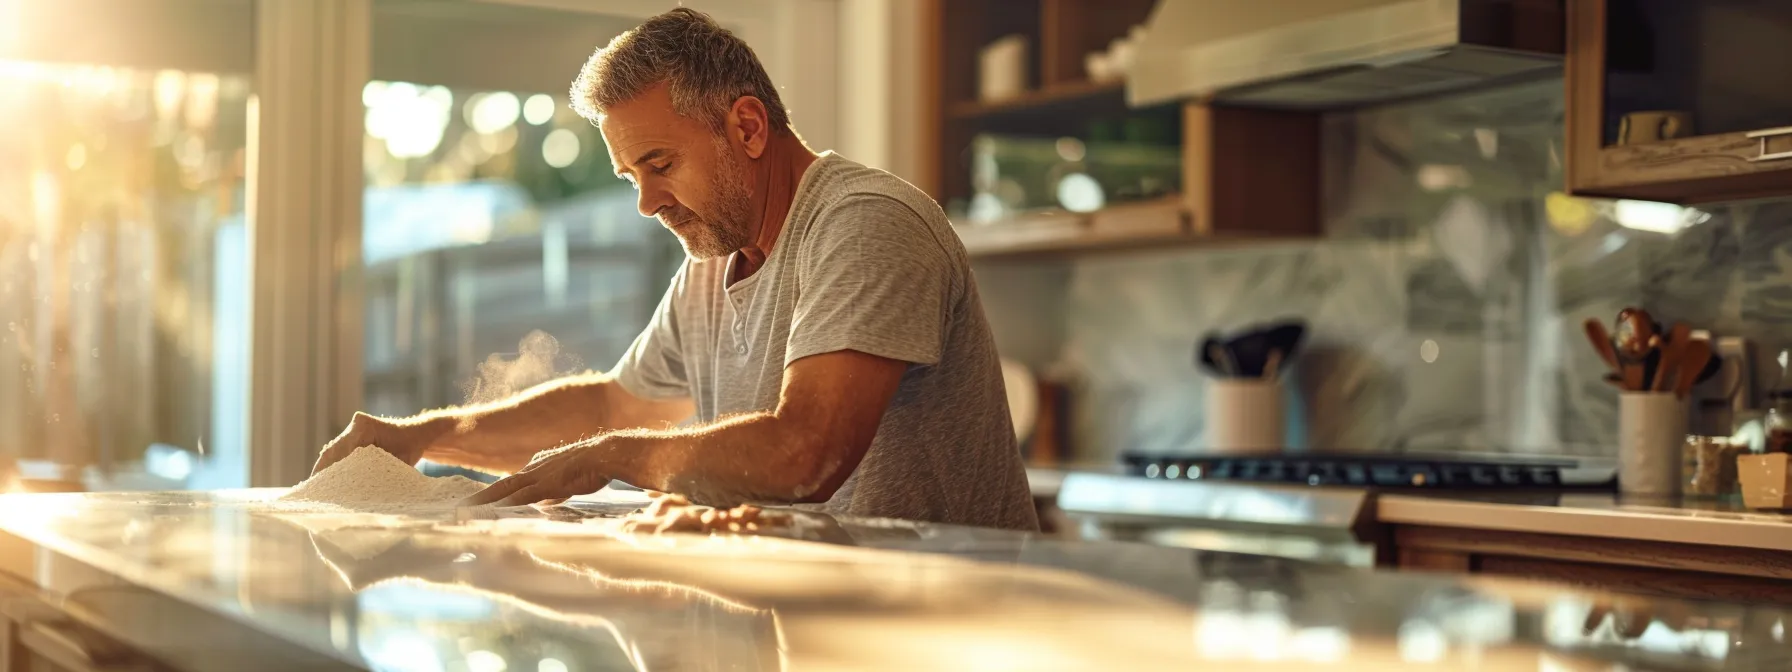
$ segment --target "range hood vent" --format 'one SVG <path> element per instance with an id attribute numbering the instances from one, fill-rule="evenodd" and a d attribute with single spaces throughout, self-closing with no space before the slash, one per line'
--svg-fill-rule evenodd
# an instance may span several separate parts
<path id="1" fill-rule="evenodd" d="M 1244 106 L 1291 109 L 1345 108 L 1559 73 L 1563 40 L 1563 0 L 1185 0 L 1162 0 L 1154 10 L 1127 84 L 1128 103 L 1138 106 L 1191 98 Z"/>

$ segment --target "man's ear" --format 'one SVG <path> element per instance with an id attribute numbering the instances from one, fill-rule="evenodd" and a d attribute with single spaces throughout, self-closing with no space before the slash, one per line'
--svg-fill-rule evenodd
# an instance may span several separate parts
<path id="1" fill-rule="evenodd" d="M 771 131 L 768 113 L 762 101 L 753 96 L 742 96 L 735 101 L 730 110 L 728 121 L 730 134 L 740 143 L 749 157 L 756 159 L 761 157 L 769 143 Z"/>

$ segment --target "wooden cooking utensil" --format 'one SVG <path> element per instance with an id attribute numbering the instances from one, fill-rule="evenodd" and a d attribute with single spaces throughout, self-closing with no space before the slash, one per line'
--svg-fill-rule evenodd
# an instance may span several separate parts
<path id="1" fill-rule="evenodd" d="M 1627 361 L 1622 365 L 1621 376 L 1624 391 L 1639 391 L 1643 389 L 1646 381 L 1645 374 L 1645 363 L 1641 361 Z"/>
<path id="2" fill-rule="evenodd" d="M 1674 391 L 1676 397 L 1684 399 L 1688 396 L 1700 373 L 1706 366 L 1712 355 L 1712 349 L 1709 341 L 1701 340 L 1691 340 L 1685 344 L 1677 375 Z"/>
<path id="3" fill-rule="evenodd" d="M 1601 358 L 1614 372 L 1620 372 L 1622 367 L 1610 335 L 1601 321 L 1596 318 L 1587 318 L 1585 322 L 1585 330 L 1590 343 Z"/>
<path id="4" fill-rule="evenodd" d="M 1684 322 L 1675 322 L 1664 337 L 1667 342 L 1676 343 L 1685 343 L 1692 341 L 1692 330 L 1690 326 Z"/>
<path id="5" fill-rule="evenodd" d="M 1682 362 L 1686 361 L 1687 349 L 1692 342 L 1690 326 L 1683 322 L 1676 322 L 1670 329 L 1666 339 L 1660 346 L 1661 352 L 1660 360 L 1649 389 L 1656 391 L 1663 391 L 1671 389 L 1668 384 L 1669 379 L 1684 375 L 1681 369 Z M 1696 377 L 1700 371 L 1695 370 L 1691 376 Z M 1698 366 L 1702 369 L 1705 363 L 1701 360 Z"/>
<path id="6" fill-rule="evenodd" d="M 1647 356 L 1651 337 L 1655 336 L 1653 319 L 1643 308 L 1627 307 L 1620 311 L 1617 317 L 1616 332 L 1617 347 L 1621 355 L 1639 360 Z"/>

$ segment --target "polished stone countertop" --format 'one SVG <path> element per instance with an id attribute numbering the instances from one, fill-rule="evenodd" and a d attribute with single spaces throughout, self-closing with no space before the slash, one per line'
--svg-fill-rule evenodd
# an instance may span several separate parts
<path id="1" fill-rule="evenodd" d="M 1476 494 L 1428 492 L 1409 494 L 1379 494 L 1375 500 L 1375 518 L 1379 523 L 1422 525 L 1710 545 L 1783 551 L 1792 551 L 1792 516 L 1782 512 L 1750 510 L 1734 498 L 1657 498 L 1623 497 L 1612 493 Z"/>
<path id="2" fill-rule="evenodd" d="M 796 524 L 780 536 L 631 535 L 612 516 L 638 504 L 631 494 L 607 496 L 545 511 L 459 512 L 434 518 L 282 511 L 267 503 L 279 490 L 204 493 L 13 495 L 0 497 L 0 570 L 39 588 L 41 601 L 179 669 L 492 669 L 496 657 L 510 670 L 991 670 L 1386 669 L 1609 670 L 1620 660 L 1632 670 L 1779 670 L 1792 665 L 1785 625 L 1792 609 L 1620 597 L 1496 579 L 1382 573 L 1274 558 L 1127 544 L 1065 541 L 1007 532 L 796 513 Z"/>

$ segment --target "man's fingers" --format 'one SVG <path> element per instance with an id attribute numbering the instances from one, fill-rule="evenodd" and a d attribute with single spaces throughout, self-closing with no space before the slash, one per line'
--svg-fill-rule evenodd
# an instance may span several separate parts
<path id="1" fill-rule="evenodd" d="M 478 506 L 497 502 L 512 494 L 533 484 L 535 480 L 533 476 L 520 472 L 508 477 L 498 480 L 487 487 L 463 500 L 463 504 L 469 506 Z"/>

